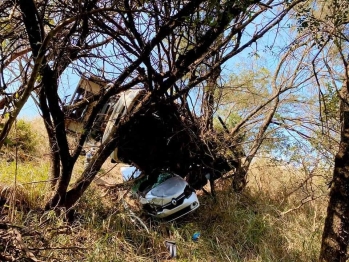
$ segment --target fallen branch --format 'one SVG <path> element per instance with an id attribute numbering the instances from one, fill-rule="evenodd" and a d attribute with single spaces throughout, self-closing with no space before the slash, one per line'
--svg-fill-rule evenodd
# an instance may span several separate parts
<path id="1" fill-rule="evenodd" d="M 280 216 L 283 216 L 291 212 L 299 209 L 306 204 L 317 199 L 326 196 L 324 195 L 319 195 L 321 196 L 313 197 L 312 195 L 312 197 L 308 199 L 306 198 L 300 201 L 302 202 L 297 206 L 293 208 L 287 210 L 283 212 L 280 212 Z"/>
<path id="2" fill-rule="evenodd" d="M 19 258 L 25 258 L 27 262 L 28 261 L 39 262 L 42 260 L 38 260 L 33 253 L 29 251 L 29 250 L 23 242 L 21 233 L 16 229 L 11 228 L 9 229 L 1 230 L 0 233 L 0 246 L 6 246 L 6 249 L 2 253 L 0 256 L 1 261 L 18 261 Z M 8 224 L 2 224 L 3 227 L 11 227 L 14 225 Z"/>
<path id="3" fill-rule="evenodd" d="M 131 188 L 135 182 L 139 180 L 142 177 L 138 177 L 136 178 L 131 180 L 125 181 L 127 182 L 113 184 L 107 183 L 97 183 L 98 186 L 106 187 L 108 190 L 119 189 L 126 190 Z"/>
<path id="4" fill-rule="evenodd" d="M 15 225 L 7 223 L 0 223 L 0 229 L 4 229 L 6 230 L 12 227 L 13 228 L 17 228 L 21 229 L 24 227 L 17 225 Z"/>

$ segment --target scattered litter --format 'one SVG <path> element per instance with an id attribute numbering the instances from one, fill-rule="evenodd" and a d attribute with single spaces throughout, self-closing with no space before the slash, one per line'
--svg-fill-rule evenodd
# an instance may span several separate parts
<path id="1" fill-rule="evenodd" d="M 165 244 L 170 254 L 171 259 L 172 258 L 175 258 L 177 256 L 176 251 L 176 243 L 173 241 L 165 241 Z"/>
<path id="2" fill-rule="evenodd" d="M 197 242 L 201 234 L 200 232 L 195 232 L 192 237 L 192 240 L 196 242 L 196 240 Z"/>
<path id="3" fill-rule="evenodd" d="M 87 168 L 87 167 L 91 161 L 95 153 L 95 150 L 92 146 L 87 152 L 85 158 L 84 167 Z"/>

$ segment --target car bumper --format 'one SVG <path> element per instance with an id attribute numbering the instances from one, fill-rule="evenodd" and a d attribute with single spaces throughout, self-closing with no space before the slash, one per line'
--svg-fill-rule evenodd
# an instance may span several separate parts
<path id="1" fill-rule="evenodd" d="M 170 221 L 178 218 L 193 211 L 199 207 L 199 202 L 196 194 L 193 192 L 189 197 L 184 199 L 183 203 L 173 208 L 169 209 L 164 208 L 162 211 L 158 211 L 154 216 L 154 217 L 161 218 L 166 218 L 166 220 Z"/>

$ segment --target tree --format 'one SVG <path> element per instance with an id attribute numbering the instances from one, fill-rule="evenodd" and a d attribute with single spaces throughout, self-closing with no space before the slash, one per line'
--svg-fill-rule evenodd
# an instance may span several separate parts
<path id="1" fill-rule="evenodd" d="M 308 56 L 313 58 L 311 63 L 313 68 L 315 85 L 318 89 L 320 109 L 320 118 L 322 126 L 321 135 L 329 137 L 335 133 L 337 116 L 336 111 L 340 114 L 340 141 L 335 158 L 334 165 L 333 177 L 330 183 L 330 196 L 323 234 L 320 257 L 320 261 L 346 261 L 348 257 L 347 252 L 349 240 L 349 223 L 348 216 L 349 208 L 348 201 L 349 197 L 348 148 L 348 122 L 347 118 L 348 110 L 348 61 L 347 57 L 348 47 L 348 37 L 347 33 L 348 15 L 348 1 L 322 1 L 316 2 L 308 1 L 298 10 L 299 36 L 299 41 L 310 43 L 313 49 Z M 336 105 L 337 109 L 333 106 L 338 96 L 340 103 Z M 333 150 L 330 146 L 328 150 Z M 313 5 L 314 9 L 310 8 Z"/>
<path id="2" fill-rule="evenodd" d="M 243 2 L 229 1 L 222 3 L 214 1 L 197 1 L 169 2 L 165 4 L 156 1 L 134 2 L 129 1 L 117 2 L 86 0 L 81 2 L 71 1 L 21 1 L 17 4 L 10 1 L 4 1 L 0 6 L 5 21 L 1 25 L 1 30 L 10 36 L 3 42 L 1 75 L 4 88 L 9 82 L 6 76 L 14 62 L 26 62 L 23 71 L 14 70 L 13 75 L 20 76 L 16 83 L 22 82 L 19 87 L 9 94 L 11 113 L 0 135 L 0 145 L 29 95 L 34 92 L 38 97 L 41 111 L 50 140 L 52 161 L 52 177 L 56 179 L 53 197 L 45 207 L 50 208 L 62 207 L 69 208 L 74 205 L 89 185 L 112 150 L 120 144 L 120 135 L 134 121 L 140 118 L 147 108 L 163 103 L 170 104 L 176 101 L 186 109 L 186 116 L 193 116 L 188 107 L 188 92 L 196 86 L 211 86 L 215 84 L 221 65 L 259 39 L 282 20 L 300 1 L 265 1 L 252 0 Z M 73 169 L 91 128 L 99 111 L 112 96 L 136 86 L 140 86 L 148 92 L 130 114 L 119 122 L 113 129 L 110 136 L 101 146 L 88 166 L 74 185 L 68 190 Z M 59 95 L 59 80 L 68 69 L 80 73 L 85 71 L 102 78 L 112 84 L 90 99 L 95 105 L 75 148 L 69 146 L 64 123 L 69 113 L 69 109 Z M 274 7 L 279 9 L 265 25 L 256 23 L 259 17 Z M 212 94 L 207 92 L 207 121 L 211 116 Z M 256 29 L 254 35 L 243 37 L 249 25 L 255 25 Z M 6 26 L 9 20 L 14 20 L 13 26 L 14 30 L 10 32 Z M 205 148 L 205 143 L 200 141 L 199 149 Z M 218 56 L 219 50 L 225 50 Z M 218 159 L 213 156 L 209 159 Z"/>
<path id="3" fill-rule="evenodd" d="M 331 180 L 330 198 L 328 206 L 323 235 L 321 248 L 320 261 L 347 261 L 348 256 L 347 251 L 349 240 L 349 236 L 348 232 L 349 228 L 349 218 L 348 214 L 349 210 L 349 203 L 348 205 L 349 194 L 348 153 L 349 155 L 348 140 L 349 125 L 348 118 L 348 92 L 349 88 L 348 73 L 348 60 L 344 56 L 341 46 L 337 46 L 343 59 L 343 68 L 345 68 L 343 85 L 339 93 L 340 101 L 340 109 L 341 131 L 340 142 L 338 151 L 335 157 L 335 164 L 332 181 Z"/>

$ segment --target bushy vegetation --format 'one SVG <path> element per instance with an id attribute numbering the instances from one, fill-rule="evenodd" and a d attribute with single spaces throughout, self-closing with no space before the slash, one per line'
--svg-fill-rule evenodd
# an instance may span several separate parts
<path id="1" fill-rule="evenodd" d="M 49 162 L 44 162 L 40 163 L 36 162 L 29 162 L 21 163 L 0 161 L 0 168 L 1 177 L 0 184 L 0 199 L 11 199 L 12 194 L 16 194 L 18 203 L 28 209 L 36 209 L 41 207 L 50 189 L 48 181 L 49 177 Z"/>
<path id="2" fill-rule="evenodd" d="M 76 220 L 72 223 L 68 223 L 61 217 L 52 212 L 44 213 L 29 212 L 22 211 L 17 213 L 16 224 L 29 227 L 36 232 L 40 232 L 38 236 L 25 237 L 27 245 L 33 248 L 38 257 L 43 257 L 45 261 L 163 261 L 169 257 L 164 244 L 164 240 L 171 240 L 176 242 L 178 254 L 177 261 L 315 261 L 319 253 L 323 219 L 325 213 L 320 203 L 316 202 L 284 215 L 277 208 L 279 200 L 273 199 L 266 195 L 262 198 L 247 192 L 241 196 L 234 195 L 225 190 L 220 191 L 216 199 L 206 196 L 200 196 L 201 207 L 194 213 L 172 223 L 160 223 L 144 218 L 140 212 L 136 212 L 136 216 L 143 219 L 141 223 L 120 200 L 112 203 L 106 199 L 112 196 L 102 197 L 98 189 L 92 187 L 76 208 Z M 192 241 L 191 236 L 196 232 L 200 232 L 201 236 L 197 242 Z M 38 241 L 38 237 L 43 238 L 44 242 Z"/>
<path id="3" fill-rule="evenodd" d="M 94 183 L 71 212 L 75 218 L 68 222 L 64 212 L 58 213 L 52 211 L 44 212 L 43 207 L 50 191 L 50 184 L 48 180 L 49 168 L 48 162 L 43 160 L 39 162 L 33 160 L 25 162 L 0 162 L 0 171 L 1 175 L 0 188 L 2 205 L 1 220 L 10 222 L 20 229 L 25 244 L 37 258 L 46 261 L 164 261 L 170 257 L 164 243 L 167 240 L 176 241 L 178 261 L 315 261 L 319 253 L 325 211 L 327 190 L 321 176 L 310 179 L 302 170 L 297 170 L 293 167 L 280 167 L 269 161 L 259 160 L 251 167 L 249 185 L 243 194 L 232 193 L 230 189 L 231 180 L 227 179 L 218 182 L 216 199 L 198 190 L 201 205 L 198 210 L 174 222 L 162 223 L 150 219 L 144 215 L 130 195 L 125 191 L 107 193 Z M 199 240 L 194 242 L 191 237 L 196 231 L 201 233 Z"/>
<path id="4" fill-rule="evenodd" d="M 35 158 L 40 161 L 42 158 L 47 156 L 49 152 L 48 147 L 47 135 L 45 133 L 44 127 L 42 119 L 37 118 L 30 121 L 19 119 L 14 126 L 10 131 L 4 142 L 4 146 L 1 153 L 5 156 L 4 158 L 9 162 L 15 161 L 16 156 L 18 160 L 23 161 L 33 160 Z M 0 126 L 1 131 L 2 126 Z"/>
<path id="5" fill-rule="evenodd" d="M 29 153 L 29 152 L 33 152 L 37 143 L 37 135 L 32 131 L 30 123 L 25 121 L 26 120 L 19 119 L 16 123 L 5 140 L 5 145 L 11 148 L 13 148 L 17 147 Z"/>

